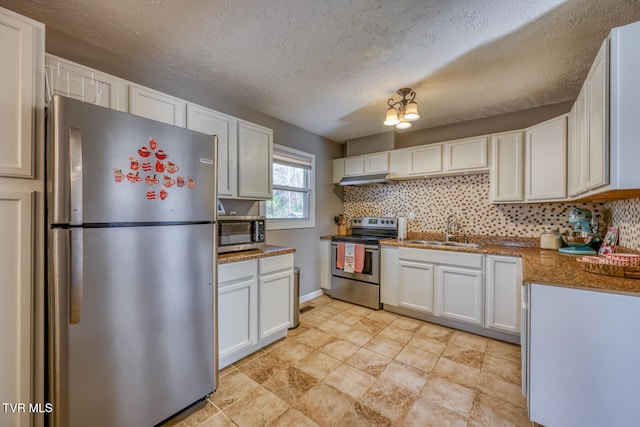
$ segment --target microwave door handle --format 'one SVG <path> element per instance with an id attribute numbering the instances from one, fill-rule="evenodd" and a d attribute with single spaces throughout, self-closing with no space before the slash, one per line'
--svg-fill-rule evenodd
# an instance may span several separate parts
<path id="1" fill-rule="evenodd" d="M 259 229 L 260 229 L 259 225 L 259 221 L 254 221 L 253 224 L 253 232 L 254 230 L 253 242 L 257 243 L 258 241 L 259 243 Z"/>

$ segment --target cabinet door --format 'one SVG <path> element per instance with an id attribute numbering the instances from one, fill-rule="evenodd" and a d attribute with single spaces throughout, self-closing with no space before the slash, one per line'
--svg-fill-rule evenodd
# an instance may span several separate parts
<path id="1" fill-rule="evenodd" d="M 520 333 L 521 288 L 522 280 L 522 262 L 520 258 L 489 255 L 486 258 L 486 266 L 485 327 L 502 331 L 518 334 Z"/>
<path id="2" fill-rule="evenodd" d="M 481 137 L 479 138 L 474 138 L 457 141 L 448 142 L 444 144 L 446 161 L 445 166 L 445 171 L 461 171 L 488 168 L 487 141 L 487 137 Z"/>
<path id="3" fill-rule="evenodd" d="M 398 305 L 410 309 L 425 313 L 433 313 L 434 309 L 433 303 L 434 299 L 434 266 L 430 264 L 405 260 L 400 259 L 399 264 L 398 291 Z"/>
<path id="4" fill-rule="evenodd" d="M 259 277 L 259 283 L 258 287 L 259 297 L 259 339 L 261 340 L 276 332 L 289 328 L 292 324 L 293 292 L 293 270 L 290 269 L 276 273 Z"/>
<path id="5" fill-rule="evenodd" d="M 144 87 L 131 84 L 129 88 L 129 112 L 135 115 L 181 127 L 185 127 L 186 121 L 186 101 L 181 100 L 159 92 Z"/>
<path id="6" fill-rule="evenodd" d="M 344 158 L 340 158 L 338 159 L 334 159 L 332 163 L 333 167 L 332 176 L 332 182 L 335 184 L 339 183 L 344 176 L 344 166 L 345 160 Z"/>
<path id="7" fill-rule="evenodd" d="M 365 160 L 364 156 L 357 156 L 355 157 L 350 157 L 344 158 L 344 176 L 354 176 L 363 175 L 365 172 Z"/>
<path id="8" fill-rule="evenodd" d="M 567 166 L 566 162 L 567 140 L 567 115 L 563 115 L 527 129 L 526 151 L 525 156 L 526 163 L 525 172 L 525 194 L 527 201 L 561 200 L 566 198 L 566 175 Z"/>
<path id="9" fill-rule="evenodd" d="M 640 375 L 637 364 L 640 345 L 637 334 L 637 327 L 640 323 L 640 300 L 637 296 L 623 295 L 536 284 L 532 284 L 529 305 L 529 389 L 528 398 L 530 420 L 546 426 L 640 426 L 640 407 L 637 400 L 637 392 Z"/>
<path id="10" fill-rule="evenodd" d="M 585 190 L 594 189 L 609 183 L 609 89 L 608 85 L 609 79 L 609 71 L 608 50 L 609 40 L 606 39 L 598 53 L 585 81 L 588 111 L 587 117 L 588 129 L 587 145 L 584 147 L 586 156 L 584 165 L 585 169 Z"/>
<path id="11" fill-rule="evenodd" d="M 380 290 L 380 298 L 382 303 L 394 306 L 398 306 L 399 258 L 398 247 L 382 246 L 381 251 Z"/>
<path id="12" fill-rule="evenodd" d="M 441 143 L 436 145 L 430 145 L 408 150 L 409 163 L 408 174 L 411 175 L 417 175 L 442 172 L 442 147 Z"/>
<path id="13" fill-rule="evenodd" d="M 250 199 L 271 199 L 272 195 L 272 176 L 273 134 L 272 130 L 247 122 L 238 120 L 238 196 Z"/>
<path id="14" fill-rule="evenodd" d="M 29 19 L 4 9 L 0 13 L 0 56 L 3 60 L 0 82 L 0 91 L 2 98 L 0 105 L 0 176 L 10 176 L 31 177 L 35 175 L 34 162 L 34 143 L 38 134 L 44 102 L 44 26 Z"/>
<path id="15" fill-rule="evenodd" d="M 475 270 L 463 268 L 437 265 L 436 269 L 435 310 L 436 315 L 478 325 L 483 325 L 483 272 L 480 270 Z"/>
<path id="16" fill-rule="evenodd" d="M 319 243 L 319 254 L 320 276 L 320 285 L 321 289 L 331 289 L 331 267 L 330 263 L 331 255 L 331 241 L 328 239 L 321 239 Z"/>
<path id="17" fill-rule="evenodd" d="M 31 360 L 32 354 L 31 339 L 32 327 L 31 323 L 33 278 L 32 267 L 33 238 L 32 231 L 34 225 L 32 203 L 34 193 L 29 191 L 0 191 L 0 263 L 1 278 L 0 283 L 0 343 L 0 399 L 4 402 L 16 403 L 21 402 L 31 402 L 31 387 L 32 377 Z M 12 415 L 5 410 L 0 416 L 0 424 L 5 421 L 14 426 L 29 426 L 29 414 L 19 413 Z"/>
<path id="18" fill-rule="evenodd" d="M 389 171 L 389 155 L 388 151 L 383 153 L 370 154 L 365 156 L 365 174 L 385 173 Z"/>
<path id="19" fill-rule="evenodd" d="M 583 114 L 581 117 L 582 106 L 584 102 L 584 86 L 573 105 L 568 117 L 568 172 L 567 177 L 568 195 L 572 197 L 582 192 L 579 189 L 581 179 L 580 174 L 581 167 L 580 150 L 580 130 L 585 118 Z"/>
<path id="20" fill-rule="evenodd" d="M 187 108 L 187 128 L 192 130 L 210 135 L 218 135 L 218 196 L 227 196 L 232 197 L 237 194 L 237 142 L 235 120 L 233 117 L 202 107 L 188 103 Z"/>
<path id="21" fill-rule="evenodd" d="M 46 70 L 47 76 L 48 88 L 52 94 L 57 94 L 109 108 L 124 111 L 128 110 L 126 104 L 121 106 L 119 96 L 119 88 L 122 83 L 120 79 L 87 67 L 51 55 L 47 55 L 45 60 L 47 65 Z"/>
<path id="22" fill-rule="evenodd" d="M 258 319 L 254 318 L 257 309 L 255 292 L 256 282 L 255 278 L 256 277 L 228 285 L 221 286 L 218 291 L 218 314 L 219 318 L 218 323 L 219 357 L 223 358 L 231 354 L 250 346 L 256 342 L 255 328 L 253 324 Z"/>
<path id="23" fill-rule="evenodd" d="M 524 131 L 515 131 L 492 135 L 491 139 L 492 159 L 490 174 L 490 186 L 491 202 L 511 202 L 524 200 L 523 184 L 524 176 Z"/>

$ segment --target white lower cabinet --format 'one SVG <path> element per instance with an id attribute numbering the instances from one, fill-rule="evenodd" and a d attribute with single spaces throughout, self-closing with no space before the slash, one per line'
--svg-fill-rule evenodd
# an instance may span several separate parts
<path id="1" fill-rule="evenodd" d="M 487 255 L 486 260 L 485 297 L 485 327 L 514 334 L 520 334 L 521 288 L 522 278 L 522 258 L 505 256 Z"/>
<path id="2" fill-rule="evenodd" d="M 640 426 L 640 407 L 637 396 L 640 373 L 638 366 L 638 355 L 640 351 L 637 328 L 640 323 L 640 297 L 633 295 L 627 295 L 535 284 L 527 285 L 528 328 L 522 330 L 528 334 L 523 370 L 525 377 L 529 416 L 532 421 L 544 426 Z"/>
<path id="3" fill-rule="evenodd" d="M 286 336 L 288 328 L 293 324 L 293 254 L 287 254 L 271 257 L 218 265 L 218 345 L 219 367 L 223 368 L 267 345 Z"/>
<path id="4" fill-rule="evenodd" d="M 381 250 L 381 269 L 380 292 L 383 309 L 479 334 L 514 342 L 519 342 L 521 306 L 522 259 L 515 257 L 426 249 L 388 246 L 382 245 Z"/>
<path id="5" fill-rule="evenodd" d="M 293 316 L 293 254 L 279 256 L 261 259 L 259 261 L 259 278 L 258 282 L 259 304 L 259 339 L 261 340 L 288 328 L 292 326 Z"/>
<path id="6" fill-rule="evenodd" d="M 218 287 L 218 339 L 220 366 L 225 366 L 232 362 L 224 363 L 236 353 L 249 348 L 257 342 L 257 290 L 258 284 L 256 259 L 240 262 L 220 265 L 218 269 L 219 280 Z"/>
<path id="7" fill-rule="evenodd" d="M 440 265 L 436 267 L 436 288 L 435 286 L 436 315 L 449 318 L 460 321 L 479 325 L 483 325 L 483 273 L 482 269 L 479 270 L 452 266 Z"/>
<path id="8" fill-rule="evenodd" d="M 405 260 L 401 259 L 399 263 L 398 294 L 398 305 L 402 307 L 426 313 L 433 313 L 434 309 L 434 268 L 433 264 Z"/>

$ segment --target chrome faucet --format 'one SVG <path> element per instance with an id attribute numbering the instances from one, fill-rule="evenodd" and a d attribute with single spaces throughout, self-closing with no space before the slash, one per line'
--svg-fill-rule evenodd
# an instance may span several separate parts
<path id="1" fill-rule="evenodd" d="M 445 241 L 456 241 L 457 239 L 458 226 L 457 217 L 453 214 L 451 214 L 447 219 L 445 239 Z M 457 233 L 452 236 L 451 235 L 451 231 Z"/>

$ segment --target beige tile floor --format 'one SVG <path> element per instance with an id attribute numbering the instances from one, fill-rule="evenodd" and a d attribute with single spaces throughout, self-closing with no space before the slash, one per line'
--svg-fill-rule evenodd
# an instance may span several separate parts
<path id="1" fill-rule="evenodd" d="M 224 369 L 220 374 L 220 383 L 216 393 L 172 421 L 168 425 L 203 427 L 228 426 L 530 426 L 521 391 L 520 346 L 513 345 L 382 311 L 376 311 L 321 296 L 302 305 L 315 307 L 300 315 L 301 325 L 288 333 L 287 337 Z"/>

